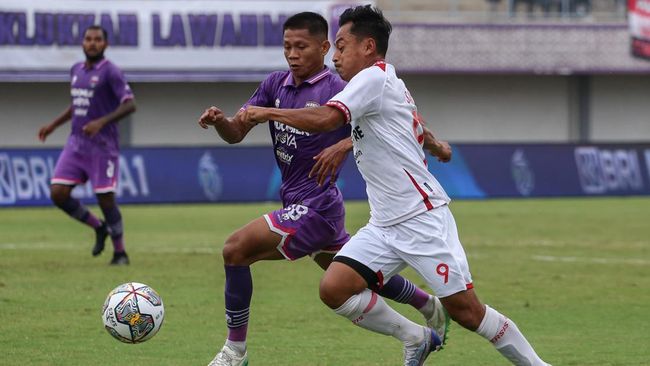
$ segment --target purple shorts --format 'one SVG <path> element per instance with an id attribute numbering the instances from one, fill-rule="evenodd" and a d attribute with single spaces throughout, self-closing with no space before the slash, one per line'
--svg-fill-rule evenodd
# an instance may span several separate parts
<path id="1" fill-rule="evenodd" d="M 295 260 L 308 255 L 315 255 L 319 253 L 337 253 L 350 238 L 344 227 L 345 211 L 341 194 L 338 189 L 332 188 L 318 196 L 304 200 L 299 204 L 293 204 L 281 209 L 273 211 L 263 216 L 267 222 L 271 231 L 279 234 L 282 238 L 277 248 L 287 260 Z"/>
<path id="2" fill-rule="evenodd" d="M 115 192 L 117 184 L 119 168 L 119 154 L 93 150 L 82 151 L 66 144 L 58 160 L 50 184 L 75 185 L 82 184 L 89 180 L 91 181 L 93 187 L 93 191 L 98 194 L 111 192 Z"/>

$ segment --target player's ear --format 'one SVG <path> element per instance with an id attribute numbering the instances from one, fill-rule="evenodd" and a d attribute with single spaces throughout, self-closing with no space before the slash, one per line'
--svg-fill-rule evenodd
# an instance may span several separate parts
<path id="1" fill-rule="evenodd" d="M 331 47 L 331 43 L 326 38 L 321 44 L 321 52 L 324 57 L 328 52 Z"/>
<path id="2" fill-rule="evenodd" d="M 374 55 L 377 51 L 376 42 L 374 38 L 369 37 L 364 40 L 363 46 L 364 48 L 364 53 L 367 55 Z"/>

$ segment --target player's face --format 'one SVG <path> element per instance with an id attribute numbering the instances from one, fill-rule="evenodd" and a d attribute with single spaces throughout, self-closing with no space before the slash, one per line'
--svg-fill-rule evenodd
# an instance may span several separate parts
<path id="1" fill-rule="evenodd" d="M 82 45 L 84 53 L 88 61 L 96 61 L 102 58 L 107 45 L 106 38 L 105 40 L 102 30 L 90 29 L 85 32 L 83 41 Z"/>
<path id="2" fill-rule="evenodd" d="M 335 51 L 333 57 L 333 62 L 337 71 L 343 80 L 348 81 L 367 66 L 369 60 L 370 52 L 368 45 L 368 39 L 359 39 L 349 31 L 353 23 L 346 23 L 337 32 L 335 44 Z"/>
<path id="3" fill-rule="evenodd" d="M 284 55 L 295 81 L 299 83 L 320 71 L 324 66 L 324 57 L 328 52 L 330 45 L 328 40 L 324 37 L 316 35 L 311 35 L 307 29 L 286 29 L 284 33 Z"/>

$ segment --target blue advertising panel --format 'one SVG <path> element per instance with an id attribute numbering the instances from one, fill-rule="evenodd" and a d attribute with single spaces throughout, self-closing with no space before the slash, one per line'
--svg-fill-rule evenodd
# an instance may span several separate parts
<path id="1" fill-rule="evenodd" d="M 438 163 L 434 157 L 428 157 L 428 167 L 452 198 L 525 197 L 629 195 L 650 195 L 650 144 L 610 144 L 588 145 L 560 144 L 459 144 L 454 146 L 453 161 L 446 164 Z M 277 201 L 281 179 L 271 147 L 253 147 L 129 148 L 121 150 L 117 195 L 120 203 L 243 202 Z M 0 207 L 50 205 L 49 184 L 60 149 L 0 149 Z M 365 185 L 352 159 L 347 159 L 337 183 L 346 199 L 366 199 Z M 89 185 L 76 187 L 73 195 L 85 202 L 94 202 L 94 193 Z"/>
<path id="2" fill-rule="evenodd" d="M 534 197 L 600 195 L 643 195 L 650 194 L 650 145 L 632 144 L 609 144 L 587 145 L 561 144 L 505 144 L 494 145 L 472 144 L 456 146 L 463 155 L 473 176 L 488 197 Z"/>
<path id="3" fill-rule="evenodd" d="M 266 188 L 272 175 L 275 165 L 271 147 L 254 147 L 252 148 L 145 148 L 123 149 L 120 156 L 118 188 L 116 193 L 121 203 L 226 202 L 261 201 L 278 198 L 266 196 Z M 13 149 L 0 151 L 0 206 L 29 206 L 50 204 L 49 197 L 49 184 L 60 149 Z M 86 202 L 94 202 L 94 194 L 89 185 L 77 187 L 73 193 L 75 197 L 79 198 Z"/>

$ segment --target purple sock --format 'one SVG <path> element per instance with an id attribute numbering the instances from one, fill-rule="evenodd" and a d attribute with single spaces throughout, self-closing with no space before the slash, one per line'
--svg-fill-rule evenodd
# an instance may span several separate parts
<path id="1" fill-rule="evenodd" d="M 70 197 L 60 205 L 57 205 L 60 209 L 67 213 L 71 217 L 95 229 L 101 226 L 101 221 L 95 216 L 84 206 L 76 199 Z"/>
<path id="2" fill-rule="evenodd" d="M 383 297 L 388 298 L 400 303 L 409 304 L 415 308 L 420 309 L 425 305 L 429 298 L 429 294 L 420 289 L 408 280 L 399 275 L 395 275 L 388 281 L 378 293 Z"/>
<path id="3" fill-rule="evenodd" d="M 102 208 L 102 211 L 107 224 L 108 230 L 112 240 L 115 253 L 120 253 L 125 251 L 123 237 L 123 230 L 122 219 L 121 214 L 118 207 L 115 205 L 107 209 Z"/>
<path id="4" fill-rule="evenodd" d="M 246 340 L 250 305 L 253 291 L 252 278 L 249 266 L 237 266 L 225 265 L 225 274 L 226 278 L 225 293 L 225 310 L 228 329 L 228 340 L 236 342 L 242 342 Z"/>

